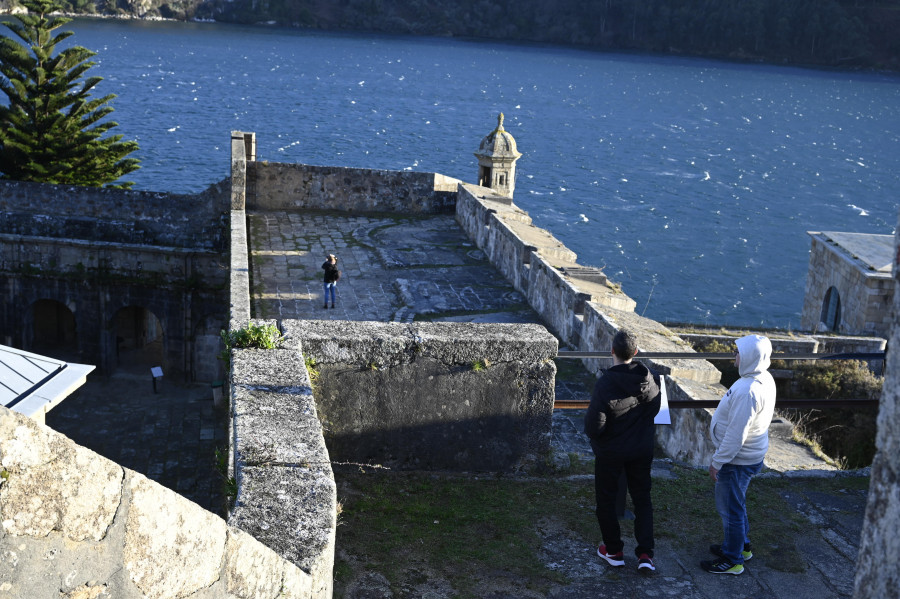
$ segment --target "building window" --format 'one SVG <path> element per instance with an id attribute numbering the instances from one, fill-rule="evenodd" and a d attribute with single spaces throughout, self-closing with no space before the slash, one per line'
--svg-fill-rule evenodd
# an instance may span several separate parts
<path id="1" fill-rule="evenodd" d="M 826 292 L 820 320 L 824 323 L 829 330 L 838 331 L 841 323 L 841 306 L 839 294 L 836 288 L 832 286 Z"/>

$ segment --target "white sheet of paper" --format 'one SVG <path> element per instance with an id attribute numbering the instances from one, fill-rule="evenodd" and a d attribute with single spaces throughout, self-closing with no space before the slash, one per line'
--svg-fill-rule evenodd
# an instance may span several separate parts
<path id="1" fill-rule="evenodd" d="M 661 406 L 659 411 L 654 420 L 654 424 L 664 424 L 669 425 L 671 422 L 664 375 L 660 375 Z"/>

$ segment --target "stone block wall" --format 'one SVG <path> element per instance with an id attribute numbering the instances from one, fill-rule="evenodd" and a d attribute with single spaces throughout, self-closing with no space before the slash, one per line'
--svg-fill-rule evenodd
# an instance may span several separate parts
<path id="1" fill-rule="evenodd" d="M 119 599 L 203 599 L 231 597 L 246 599 L 307 598 L 324 596 L 313 593 L 313 577 L 240 530 L 175 493 L 80 446 L 60 434 L 21 415 L 0 406 L 0 596 L 34 599 L 75 599 L 110 596 Z"/>
<path id="2" fill-rule="evenodd" d="M 594 283 L 565 276 L 564 269 L 577 267 L 576 255 L 545 231 L 534 226 L 529 216 L 516 206 L 493 200 L 490 191 L 476 186 L 461 185 L 457 202 L 457 222 L 507 279 L 521 292 L 551 330 L 565 343 L 579 351 L 609 353 L 615 333 L 621 328 L 628 328 L 638 335 L 641 350 L 647 352 L 694 352 L 691 347 L 658 322 L 634 314 L 635 302 L 614 285 Z M 673 425 L 658 425 L 658 441 L 669 456 L 694 465 L 705 465 L 714 451 L 706 433 L 713 409 L 679 410 L 672 415 Z M 698 360 L 653 360 L 648 365 L 656 371 L 667 375 L 667 389 L 671 398 L 719 400 L 726 390 L 718 383 L 721 374 L 711 363 Z M 595 374 L 612 365 L 611 359 L 584 359 L 585 366 Z"/>
<path id="3" fill-rule="evenodd" d="M 555 371 L 556 339 L 541 326 L 528 324 L 398 323 L 346 322 L 337 327 L 327 321 L 284 321 L 285 334 L 301 343 L 305 357 L 314 360 L 318 376 L 316 400 L 333 460 L 379 464 L 395 468 L 507 471 L 541 460 L 549 453 Z"/>
<path id="4" fill-rule="evenodd" d="M 356 212 L 382 212 L 415 213 L 449 212 L 453 210 L 457 180 L 432 173 L 380 170 L 247 161 L 247 210 L 327 209 Z"/>
<path id="5" fill-rule="evenodd" d="M 878 413 L 876 443 L 877 451 L 872 465 L 869 494 L 856 568 L 854 595 L 856 599 L 897 596 L 897 568 L 884 565 L 900 563 L 900 537 L 896 534 L 900 526 L 900 352 L 890 351 L 888 355 L 885 379 Z M 894 294 L 889 341 L 892 348 L 900 347 L 900 294 Z M 899 263 L 894 261 L 892 281 L 896 290 L 900 276 Z M 895 233 L 895 247 L 900 248 L 900 238 Z"/>
<path id="6" fill-rule="evenodd" d="M 337 509 L 336 488 L 310 381 L 299 347 L 296 343 L 287 343 L 284 348 L 275 350 L 233 350 L 231 380 L 232 445 L 233 467 L 237 484 L 237 495 L 228 523 L 244 531 L 302 571 L 307 582 L 309 597 L 328 598 L 332 595 Z"/>
<path id="7" fill-rule="evenodd" d="M 808 332 L 818 330 L 824 300 L 829 287 L 837 288 L 841 304 L 841 321 L 838 333 L 853 335 L 877 335 L 887 337 L 891 323 L 891 309 L 894 293 L 894 280 L 889 274 L 868 270 L 860 260 L 845 255 L 841 250 L 834 248 L 823 234 L 811 234 L 810 264 L 801 318 L 801 327 Z"/>
<path id="8" fill-rule="evenodd" d="M 227 247 L 227 240 L 224 234 L 229 201 L 228 180 L 224 180 L 197 194 L 180 194 L 10 181 L 0 181 L 0 233 L 24 237 L 49 237 L 131 244 L 204 249 L 220 251 Z"/>
<path id="9" fill-rule="evenodd" d="M 578 347 L 582 329 L 581 324 L 584 305 L 590 301 L 624 310 L 633 310 L 635 302 L 614 286 L 575 280 L 565 275 L 561 268 L 577 266 L 577 256 L 549 233 L 533 225 L 530 217 L 517 206 L 500 201 L 483 188 L 467 185 L 460 185 L 456 206 L 456 221 L 514 287 L 525 296 L 531 306 L 564 343 Z"/>

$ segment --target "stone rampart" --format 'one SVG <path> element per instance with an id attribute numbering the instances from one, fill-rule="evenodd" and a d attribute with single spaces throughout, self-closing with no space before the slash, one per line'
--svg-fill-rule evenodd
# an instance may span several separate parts
<path id="1" fill-rule="evenodd" d="M 244 599 L 307 598 L 324 596 L 313 592 L 314 578 L 255 539 L 179 495 L 80 446 L 60 434 L 21 415 L 0 406 L 0 596 L 40 599 L 99 597 L 110 596 L 119 599 L 139 599 L 236 597 Z"/>
<path id="2" fill-rule="evenodd" d="M 197 194 L 178 194 L 0 180 L 0 233 L 26 237 L 46 237 L 80 239 L 103 242 L 203 249 L 221 251 L 228 245 L 224 234 L 229 201 L 227 179 Z"/>
<path id="3" fill-rule="evenodd" d="M 433 173 L 379 170 L 247 161 L 247 188 L 246 209 L 251 210 L 328 209 L 355 212 L 382 212 L 415 213 L 453 212 L 458 180 Z"/>
<path id="4" fill-rule="evenodd" d="M 553 361 L 558 343 L 542 326 L 527 324 L 399 323 L 345 322 L 339 327 L 325 321 L 284 321 L 285 334 L 301 343 L 305 358 L 314 360 L 318 376 L 315 400 L 325 427 L 331 455 L 334 460 L 379 464 L 395 468 L 507 471 L 544 458 L 549 453 L 555 367 Z"/>
<path id="5" fill-rule="evenodd" d="M 277 350 L 233 350 L 231 375 L 232 451 L 237 494 L 228 523 L 243 530 L 304 572 L 309 582 L 309 597 L 330 598 L 332 593 L 337 507 L 336 488 L 308 373 L 298 345 L 294 343 Z"/>
<path id="6" fill-rule="evenodd" d="M 499 270 L 525 297 L 549 328 L 567 344 L 579 351 L 609 353 L 615 333 L 622 327 L 635 331 L 643 352 L 693 352 L 691 347 L 658 322 L 634 314 L 635 302 L 599 275 L 593 280 L 584 280 L 565 274 L 579 269 L 575 255 L 548 233 L 533 225 L 529 216 L 514 205 L 492 200 L 490 190 L 473 186 L 460 186 L 456 215 L 459 224 Z M 672 416 L 673 424 L 658 426 L 658 442 L 667 454 L 678 460 L 697 465 L 707 465 L 713 449 L 706 432 L 713 410 L 697 409 L 676 411 Z M 701 360 L 653 360 L 648 363 L 653 369 L 667 376 L 667 389 L 671 398 L 718 400 L 726 391 L 718 383 L 721 374 L 711 363 Z M 611 359 L 585 359 L 585 366 L 596 374 L 612 365 Z"/>

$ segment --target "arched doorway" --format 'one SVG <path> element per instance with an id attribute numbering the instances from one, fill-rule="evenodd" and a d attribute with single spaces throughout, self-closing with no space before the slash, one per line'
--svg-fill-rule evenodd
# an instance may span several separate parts
<path id="1" fill-rule="evenodd" d="M 73 312 L 63 303 L 55 300 L 43 299 L 35 302 L 32 306 L 33 327 L 32 331 L 31 346 L 32 351 L 60 359 L 73 360 L 77 357 L 78 347 L 76 331 L 76 322 Z"/>
<path id="2" fill-rule="evenodd" d="M 117 312 L 114 319 L 116 358 L 119 367 L 134 367 L 147 368 L 155 366 L 166 367 L 165 360 L 165 342 L 163 329 L 159 320 L 151 311 L 139 306 L 127 306 Z"/>
<path id="3" fill-rule="evenodd" d="M 832 286 L 826 292 L 823 304 L 820 320 L 830 331 L 838 331 L 841 323 L 841 304 L 838 290 Z"/>

